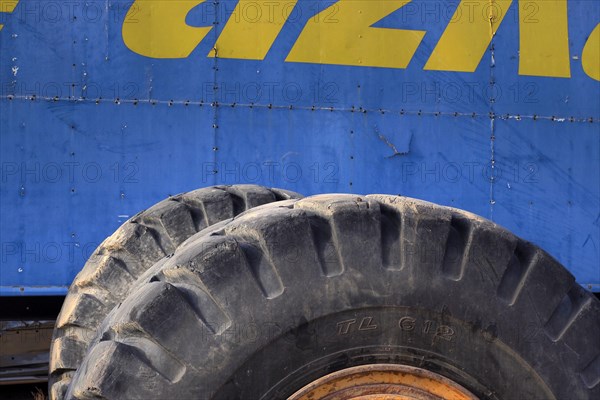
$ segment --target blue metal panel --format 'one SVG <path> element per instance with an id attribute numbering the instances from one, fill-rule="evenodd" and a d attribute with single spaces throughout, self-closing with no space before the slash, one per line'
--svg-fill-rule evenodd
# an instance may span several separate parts
<path id="1" fill-rule="evenodd" d="M 578 125 L 575 131 L 569 122 L 558 123 L 545 120 L 520 120 L 500 120 L 496 126 L 495 154 L 500 163 L 493 191 L 494 204 L 492 219 L 549 251 L 577 276 L 580 283 L 589 288 L 600 290 L 599 244 L 600 220 L 600 208 L 598 202 L 600 195 L 600 167 L 597 162 L 600 158 L 599 131 L 594 124 L 586 123 Z"/>
<path id="2" fill-rule="evenodd" d="M 187 58 L 157 59 L 134 54 L 123 42 L 122 29 L 131 1 L 52 2 L 21 0 L 13 12 L 0 14 L 0 76 L 1 238 L 0 295 L 27 294 L 54 294 L 65 290 L 93 248 L 130 216 L 169 195 L 213 184 L 254 183 L 288 188 L 307 194 L 334 192 L 402 194 L 465 209 L 489 218 L 542 247 L 564 263 L 584 286 L 600 292 L 600 84 L 582 70 L 582 48 L 600 19 L 600 2 L 568 0 L 571 78 L 519 76 L 519 11 L 515 0 L 475 72 L 425 71 L 424 66 L 451 19 L 456 3 L 417 0 L 377 22 L 376 27 L 427 31 L 407 68 L 400 69 L 284 62 L 306 23 L 335 1 L 300 0 L 263 61 L 207 57 L 237 2 L 232 0 L 202 4 L 187 14 L 188 25 L 215 27 Z"/>
<path id="3" fill-rule="evenodd" d="M 46 101 L 24 102 L 2 99 L 2 195 L 0 201 L 2 212 L 2 273 L 0 277 L 3 292 L 10 293 L 23 287 L 26 294 L 46 293 L 42 290 L 30 291 L 36 287 L 66 287 L 97 245 L 129 217 L 169 195 L 201 186 L 200 174 L 202 161 L 212 158 L 212 136 L 191 133 L 189 127 L 200 127 L 213 117 L 211 107 L 182 107 L 154 106 L 149 104 L 79 103 Z M 49 295 L 57 290 L 48 288 Z"/>

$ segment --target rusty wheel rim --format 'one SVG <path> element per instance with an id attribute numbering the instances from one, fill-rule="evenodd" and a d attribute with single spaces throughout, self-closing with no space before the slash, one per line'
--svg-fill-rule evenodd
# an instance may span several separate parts
<path id="1" fill-rule="evenodd" d="M 411 366 L 390 364 L 371 364 L 340 370 L 317 379 L 302 388 L 287 399 L 290 400 L 412 400 L 477 400 L 476 396 L 457 383 L 445 377 L 427 370 Z"/>

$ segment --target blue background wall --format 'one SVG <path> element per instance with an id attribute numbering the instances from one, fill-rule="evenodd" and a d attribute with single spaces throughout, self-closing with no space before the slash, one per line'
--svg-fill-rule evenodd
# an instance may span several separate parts
<path id="1" fill-rule="evenodd" d="M 95 247 L 129 217 L 169 195 L 215 184 L 253 183 L 290 189 L 307 195 L 325 192 L 401 194 L 472 211 L 496 222 L 542 247 L 566 266 L 586 288 L 600 291 L 600 83 L 585 75 L 579 58 L 586 39 L 600 20 L 600 2 L 572 0 L 568 1 L 571 79 L 518 76 L 519 29 L 516 1 L 474 73 L 423 71 L 423 67 L 449 20 L 452 13 L 394 13 L 376 25 L 428 31 L 407 69 L 392 69 L 283 62 L 316 3 L 321 10 L 333 2 L 298 1 L 302 16 L 287 22 L 264 61 L 206 58 L 224 24 L 226 14 L 188 58 L 171 60 L 150 59 L 133 53 L 122 43 L 121 26 L 130 1 L 88 1 L 70 9 L 72 2 L 52 2 L 21 0 L 12 13 L 0 14 L 0 139 L 1 174 L 0 189 L 1 240 L 0 295 L 63 293 Z M 200 23 L 205 16 L 199 8 L 188 15 L 189 24 Z M 431 8 L 434 1 L 413 1 L 418 10 Z M 236 2 L 216 3 L 231 10 Z"/>

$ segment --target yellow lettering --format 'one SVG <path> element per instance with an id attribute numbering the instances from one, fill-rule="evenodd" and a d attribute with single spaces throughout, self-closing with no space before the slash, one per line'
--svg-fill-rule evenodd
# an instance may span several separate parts
<path id="1" fill-rule="evenodd" d="M 151 58 L 187 58 L 212 28 L 212 26 L 202 27 L 192 27 L 186 24 L 185 19 L 190 10 L 206 0 L 136 0 L 128 11 L 123 24 L 122 33 L 125 45 L 134 52 Z"/>
<path id="2" fill-rule="evenodd" d="M 434 49 L 425 66 L 424 70 L 435 70 L 469 72 L 475 71 L 513 0 L 461 0 L 452 18 Z"/>
<path id="3" fill-rule="evenodd" d="M 17 0 L 0 0 L 0 12 L 8 13 L 12 13 L 17 5 L 19 1 Z"/>
<path id="4" fill-rule="evenodd" d="M 519 0 L 519 28 L 520 36 L 519 75 L 558 77 L 570 78 L 570 67 L 567 12 L 567 0 Z"/>
<path id="5" fill-rule="evenodd" d="M 583 50 L 582 57 L 582 66 L 586 74 L 595 80 L 600 81 L 600 24 L 598 24 L 588 38 Z"/>
<path id="6" fill-rule="evenodd" d="M 263 60 L 274 42 L 298 0 L 290 0 L 283 2 L 268 0 L 240 0 L 226 24 L 215 45 L 208 56 L 215 57 L 215 51 L 219 58 L 229 58 Z"/>
<path id="7" fill-rule="evenodd" d="M 374 24 L 411 1 L 405 0 L 370 1 L 365 0 L 340 0 L 314 17 L 307 23 L 286 59 L 289 62 L 298 62 L 363 66 L 398 68 L 406 68 L 426 32 L 424 31 L 382 28 L 374 28 L 370 26 Z"/>
<path id="8" fill-rule="evenodd" d="M 17 5 L 18 4 L 18 0 L 0 0 L 0 12 L 7 13 L 12 13 Z M 0 23 L 0 29 L 1 31 L 4 25 Z"/>

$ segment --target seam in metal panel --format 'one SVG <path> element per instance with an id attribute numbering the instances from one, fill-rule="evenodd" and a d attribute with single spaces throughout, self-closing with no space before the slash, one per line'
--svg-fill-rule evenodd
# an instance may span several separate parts
<path id="1" fill-rule="evenodd" d="M 600 123 L 600 116 L 585 117 L 581 116 L 527 115 L 504 113 L 486 114 L 475 112 L 430 111 L 421 109 L 417 110 L 402 109 L 398 110 L 384 109 L 367 109 L 360 107 L 335 107 L 313 106 L 298 106 L 252 103 L 219 103 L 202 101 L 180 100 L 165 100 L 119 99 L 119 104 L 130 104 L 135 105 L 144 104 L 174 106 L 180 105 L 184 106 L 239 107 L 289 111 L 290 109 L 308 111 L 347 112 L 363 114 L 370 113 L 390 114 L 399 116 L 442 117 L 492 118 L 500 120 L 513 120 L 517 122 L 524 120 L 531 120 L 535 121 L 542 120 L 558 123 L 583 123 L 596 124 Z M 114 100 L 108 99 L 67 98 L 32 96 L 24 96 L 6 95 L 0 97 L 0 101 L 41 101 L 52 102 L 93 103 L 97 104 L 106 103 L 116 104 Z"/>
<path id="2" fill-rule="evenodd" d="M 491 169 L 489 195 L 489 219 L 494 222 L 494 206 L 495 202 L 494 197 L 494 185 L 495 163 L 495 122 L 494 103 L 495 101 L 493 87 L 495 84 L 495 76 L 494 72 L 495 64 L 495 44 L 494 40 L 495 38 L 493 22 L 494 14 L 489 14 L 490 35 L 491 37 L 489 51 L 490 49 L 489 72 L 489 82 L 488 84 L 491 90 L 488 99 L 490 117 L 490 165 Z M 490 0 L 490 6 L 493 6 L 495 0 Z M 495 8 L 490 7 L 490 11 Z"/>
<path id="3" fill-rule="evenodd" d="M 219 34 L 219 28 L 220 4 L 219 0 L 213 1 L 214 11 L 214 19 L 212 32 L 214 37 L 214 44 L 213 51 L 214 49 L 213 66 L 213 96 L 214 108 L 212 125 L 213 135 L 213 142 L 212 151 L 213 155 L 212 159 L 215 167 L 213 171 L 213 179 L 212 183 L 213 185 L 218 183 L 219 170 L 218 163 L 218 153 L 219 147 L 218 134 L 219 120 L 218 107 L 220 99 L 219 97 L 218 68 L 218 50 L 216 46 Z"/>

